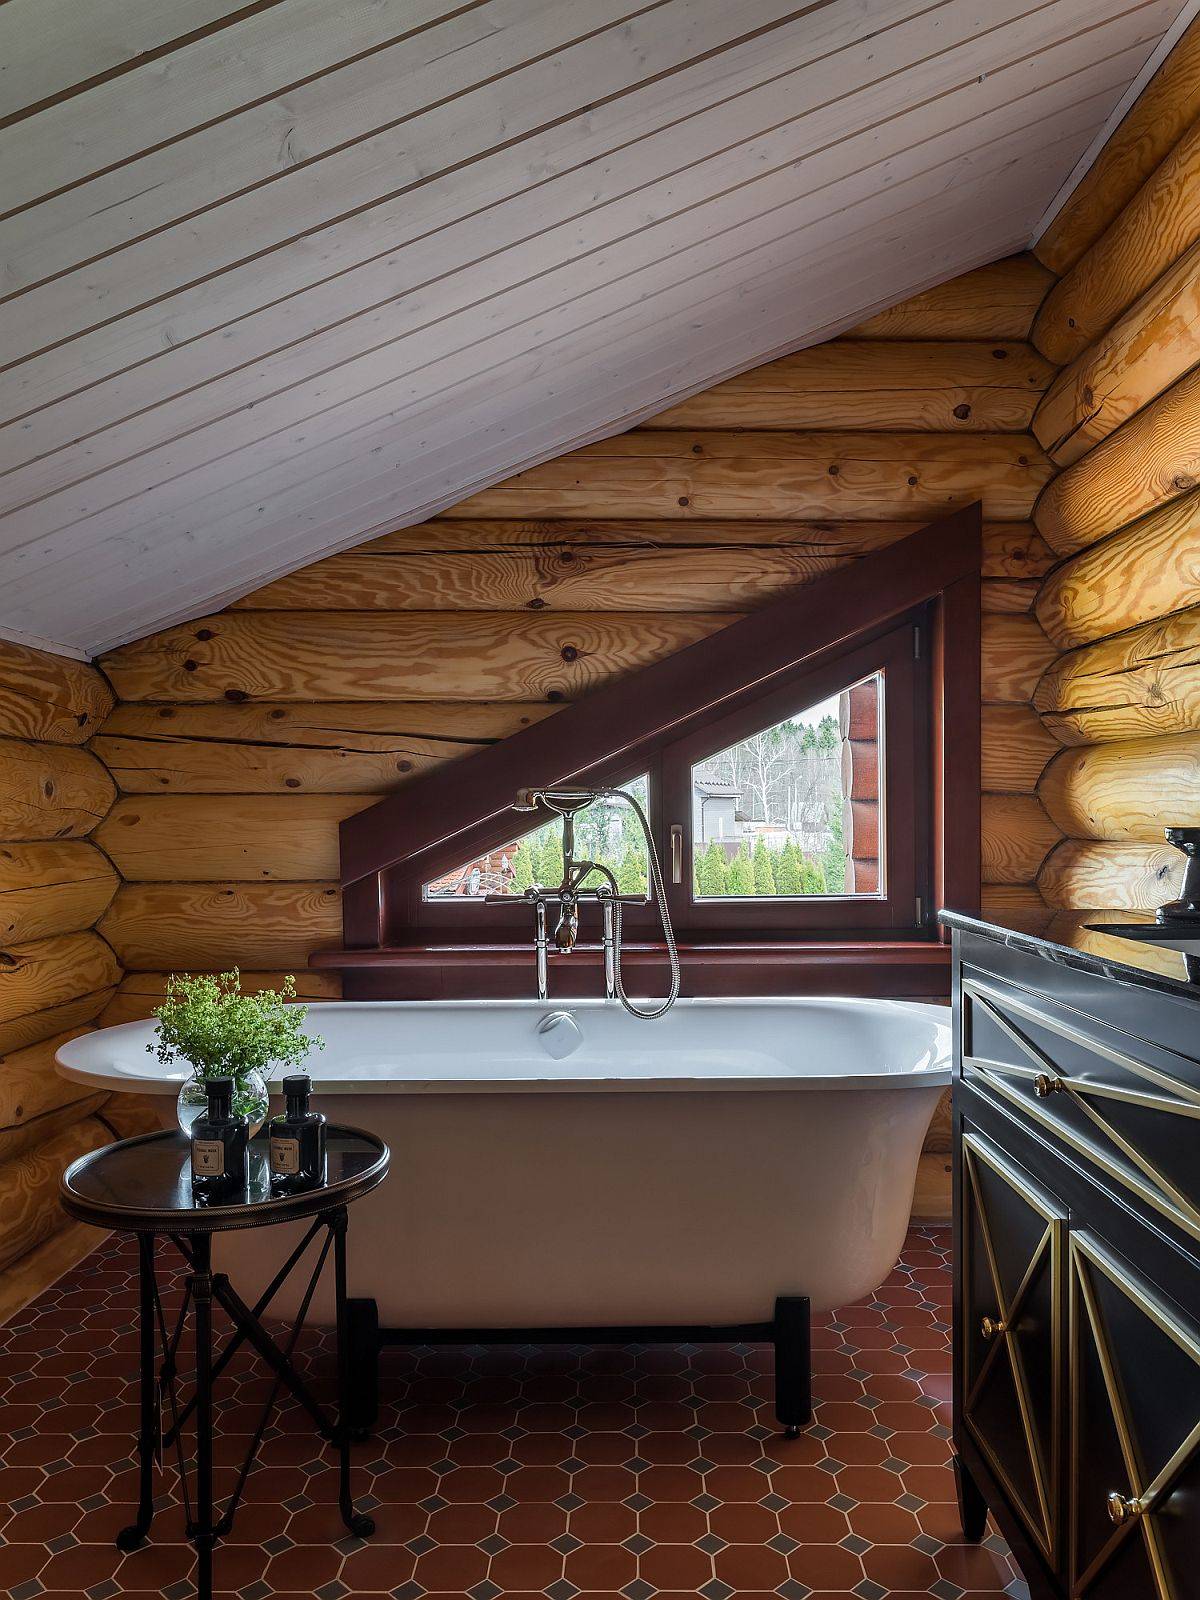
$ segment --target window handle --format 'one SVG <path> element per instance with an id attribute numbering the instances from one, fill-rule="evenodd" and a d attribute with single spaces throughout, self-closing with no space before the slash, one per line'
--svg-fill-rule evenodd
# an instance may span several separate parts
<path id="1" fill-rule="evenodd" d="M 671 878 L 672 884 L 680 884 L 682 880 L 683 854 L 683 830 L 682 825 L 671 825 L 670 833 Z"/>

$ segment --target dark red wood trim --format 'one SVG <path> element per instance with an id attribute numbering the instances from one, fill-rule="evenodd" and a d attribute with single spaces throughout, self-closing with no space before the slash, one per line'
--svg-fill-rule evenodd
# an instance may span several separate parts
<path id="1" fill-rule="evenodd" d="M 706 997 L 822 994 L 940 1000 L 950 994 L 950 952 L 935 942 L 868 943 L 843 941 L 761 941 L 751 945 L 681 945 L 685 995 Z M 528 998 L 533 991 L 533 959 L 529 944 L 483 948 L 465 946 L 322 952 L 310 959 L 313 966 L 341 971 L 348 1000 L 394 999 Z M 603 992 L 603 966 L 600 951 L 589 948 L 550 958 L 551 999 L 600 998 Z M 636 993 L 665 993 L 667 972 L 663 948 L 639 946 L 625 948 L 624 966 Z"/>
<path id="2" fill-rule="evenodd" d="M 458 762 L 431 771 L 340 825 L 342 881 L 346 886 L 408 860 L 504 814 L 519 787 L 577 780 L 669 731 L 684 734 L 689 723 L 730 699 L 842 642 L 889 621 L 979 571 L 981 558 L 981 508 L 977 503 L 817 581 L 698 642 L 593 693 L 567 709 Z"/>
<path id="3" fill-rule="evenodd" d="M 933 647 L 934 720 L 932 750 L 934 839 L 933 890 L 936 905 L 930 911 L 946 908 L 971 912 L 979 910 L 981 893 L 981 656 L 981 580 L 978 570 L 945 587 L 935 612 Z M 939 939 L 948 944 L 951 930 L 939 926 Z"/>

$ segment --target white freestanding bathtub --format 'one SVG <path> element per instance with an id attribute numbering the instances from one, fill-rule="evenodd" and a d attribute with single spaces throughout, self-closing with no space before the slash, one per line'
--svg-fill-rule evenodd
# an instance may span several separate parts
<path id="1" fill-rule="evenodd" d="M 614 1003 L 507 1001 L 313 1004 L 306 1027 L 327 1042 L 304 1063 L 329 1120 L 368 1128 L 385 1138 L 393 1152 L 389 1178 L 350 1211 L 350 1295 L 376 1299 L 385 1327 L 482 1328 L 748 1323 L 769 1319 L 777 1295 L 807 1296 L 816 1310 L 848 1303 L 877 1287 L 893 1266 L 905 1236 L 922 1138 L 950 1070 L 949 1012 L 937 1006 L 895 1000 L 799 999 L 682 1000 L 660 1021 L 636 1021 Z M 58 1050 L 60 1070 L 76 1082 L 160 1096 L 163 1126 L 174 1126 L 174 1097 L 184 1074 L 166 1072 L 147 1050 L 156 1024 L 142 1021 L 83 1035 Z M 273 1228 L 237 1234 L 220 1262 L 251 1300 L 282 1260 L 287 1241 Z M 314 1312 L 330 1316 L 329 1297 Z"/>

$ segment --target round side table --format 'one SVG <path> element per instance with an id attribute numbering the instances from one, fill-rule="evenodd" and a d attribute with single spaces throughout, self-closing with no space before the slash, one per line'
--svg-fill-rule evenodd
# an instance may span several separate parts
<path id="1" fill-rule="evenodd" d="M 350 1486 L 351 1403 L 353 1380 L 346 1289 L 347 1207 L 384 1180 L 390 1155 L 385 1142 L 362 1130 L 332 1126 L 327 1129 L 327 1172 L 324 1184 L 286 1197 L 270 1193 L 267 1138 L 261 1134 L 250 1143 L 250 1181 L 246 1194 L 229 1203 L 196 1205 L 191 1191 L 189 1142 L 181 1132 L 166 1131 L 124 1140 L 79 1158 L 63 1174 L 59 1198 L 68 1215 L 107 1230 L 135 1234 L 139 1250 L 139 1339 L 140 1347 L 139 1502 L 136 1521 L 118 1535 L 117 1545 L 128 1552 L 145 1542 L 153 1517 L 154 1467 L 165 1448 L 175 1448 L 188 1536 L 197 1551 L 197 1595 L 211 1600 L 213 1547 L 229 1531 L 272 1412 L 284 1388 L 306 1409 L 321 1437 L 337 1447 L 340 1467 L 339 1505 L 346 1528 L 361 1538 L 375 1532 L 372 1519 L 355 1511 Z M 275 1380 L 228 1502 L 218 1513 L 213 1497 L 213 1387 L 243 1344 L 249 1344 L 273 1371 Z M 311 1225 L 252 1308 L 243 1301 L 224 1274 L 212 1272 L 212 1234 L 310 1219 Z M 333 1257 L 337 1332 L 338 1400 L 335 1417 L 318 1401 L 292 1359 L 309 1307 L 330 1253 Z M 155 1240 L 161 1235 L 172 1243 L 186 1264 L 183 1301 L 173 1331 L 168 1329 L 155 1271 Z M 316 1246 L 305 1268 L 310 1274 L 295 1322 L 279 1342 L 262 1322 L 278 1290 L 310 1252 Z M 178 1352 L 190 1312 L 194 1326 L 196 1369 L 193 1393 L 183 1402 L 178 1385 Z M 195 1502 L 191 1498 L 182 1431 L 195 1416 Z M 219 1352 L 214 1349 L 213 1304 L 226 1312 L 233 1328 Z"/>

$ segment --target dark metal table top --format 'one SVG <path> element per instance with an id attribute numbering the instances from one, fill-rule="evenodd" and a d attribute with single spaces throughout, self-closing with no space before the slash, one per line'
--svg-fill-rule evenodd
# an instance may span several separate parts
<path id="1" fill-rule="evenodd" d="M 387 1145 L 370 1132 L 332 1125 L 327 1130 L 327 1177 L 322 1185 L 292 1195 L 271 1194 L 266 1129 L 250 1141 L 250 1179 L 246 1195 L 233 1201 L 196 1205 L 191 1191 L 189 1138 L 173 1129 L 127 1139 L 80 1157 L 65 1170 L 60 1187 L 61 1204 L 71 1217 L 114 1231 L 154 1233 L 204 1233 L 263 1226 L 300 1219 L 347 1205 L 376 1187 L 385 1177 L 390 1157 Z"/>

